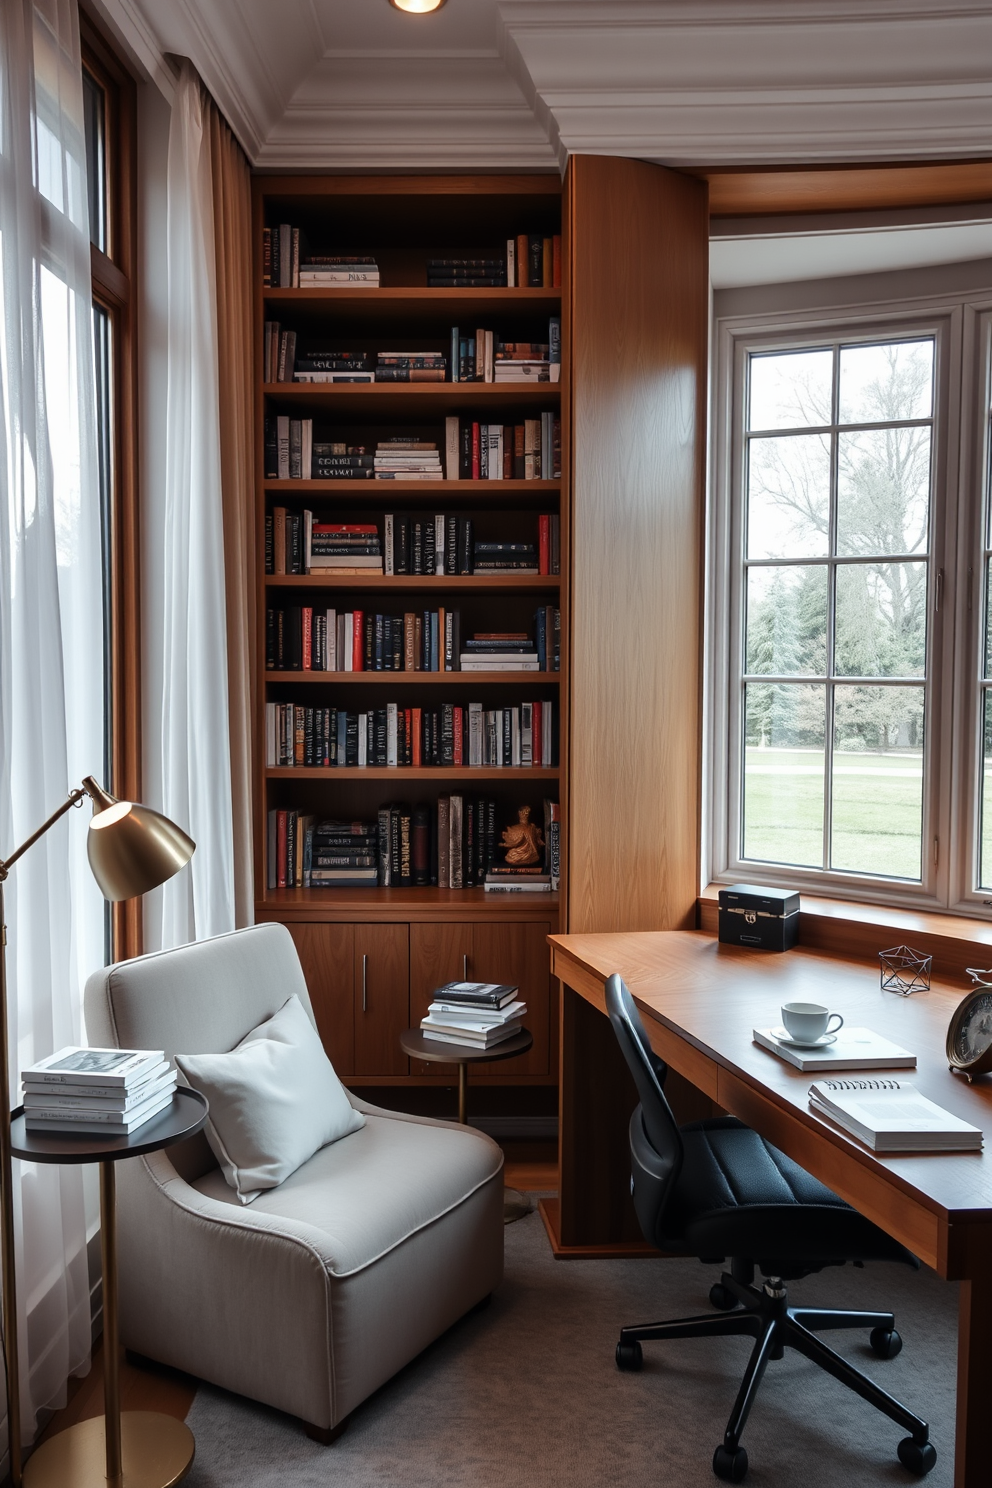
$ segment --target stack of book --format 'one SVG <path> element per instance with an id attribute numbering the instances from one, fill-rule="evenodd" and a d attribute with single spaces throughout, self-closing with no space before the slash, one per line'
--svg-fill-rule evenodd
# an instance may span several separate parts
<path id="1" fill-rule="evenodd" d="M 374 456 L 366 445 L 352 445 L 338 441 L 313 441 L 310 476 L 314 479 L 370 479 L 374 477 Z"/>
<path id="2" fill-rule="evenodd" d="M 382 552 L 378 530 L 375 524 L 335 524 L 305 520 L 306 535 L 305 548 L 305 572 L 331 571 L 343 574 L 381 574 L 383 570 Z M 311 514 L 305 511 L 304 518 L 310 518 Z"/>
<path id="3" fill-rule="evenodd" d="M 550 873 L 541 863 L 531 866 L 511 865 L 504 863 L 492 863 L 486 875 L 484 888 L 486 892 L 550 892 L 552 886 Z"/>
<path id="4" fill-rule="evenodd" d="M 364 887 L 377 885 L 379 870 L 376 824 L 326 820 L 313 825 L 305 824 L 303 842 L 303 881 L 313 887 Z M 277 835 L 277 862 L 279 851 L 279 844 Z"/>
<path id="5" fill-rule="evenodd" d="M 539 671 L 538 655 L 531 638 L 524 632 L 478 632 L 464 642 L 465 648 L 460 654 L 460 670 L 465 671 Z"/>
<path id="6" fill-rule="evenodd" d="M 368 367 L 368 353 L 363 351 L 315 350 L 296 358 L 292 368 L 292 380 L 306 383 L 369 382 L 375 381 L 375 372 Z"/>
<path id="7" fill-rule="evenodd" d="M 507 268 L 503 257 L 487 258 L 441 258 L 427 260 L 427 287 L 451 288 L 505 287 L 507 283 Z"/>
<path id="8" fill-rule="evenodd" d="M 441 462 L 437 442 L 391 438 L 378 443 L 374 459 L 375 479 L 408 480 L 442 480 Z"/>
<path id="9" fill-rule="evenodd" d="M 561 316 L 549 318 L 549 339 L 547 343 L 502 341 L 497 332 L 478 327 L 473 335 L 463 335 L 457 326 L 450 329 L 450 368 L 452 381 L 559 381 L 561 369 Z"/>
<path id="10" fill-rule="evenodd" d="M 446 378 L 446 358 L 442 353 L 427 351 L 409 352 L 378 352 L 375 378 L 376 382 L 444 382 Z"/>
<path id="11" fill-rule="evenodd" d="M 380 273 L 376 261 L 369 256 L 308 255 L 300 260 L 296 285 L 301 288 L 326 288 L 349 287 L 356 288 L 379 287 Z"/>
<path id="12" fill-rule="evenodd" d="M 442 1042 L 486 1049 L 496 1046 L 520 1032 L 527 1009 L 526 1003 L 518 999 L 519 988 L 515 985 L 466 982 L 455 981 L 436 989 L 427 1014 L 421 1021 L 420 1027 L 425 1037 Z"/>
<path id="13" fill-rule="evenodd" d="M 548 382 L 552 380 L 551 373 L 550 346 L 536 343 L 502 343 L 494 356 L 494 379 L 495 383 L 514 382 Z"/>
<path id="14" fill-rule="evenodd" d="M 473 573 L 499 572 L 537 575 L 539 572 L 537 544 L 525 542 L 476 541 L 473 546 Z"/>
<path id="15" fill-rule="evenodd" d="M 26 1129 L 35 1132 L 128 1135 L 170 1106 L 178 1078 L 161 1051 L 85 1048 L 71 1045 L 26 1068 L 21 1074 Z"/>

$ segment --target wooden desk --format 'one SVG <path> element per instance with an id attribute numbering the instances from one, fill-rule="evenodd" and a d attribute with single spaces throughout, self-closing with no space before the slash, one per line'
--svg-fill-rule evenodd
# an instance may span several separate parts
<path id="1" fill-rule="evenodd" d="M 992 1399 L 992 1080 L 969 1085 L 948 1071 L 943 1050 L 950 1013 L 968 988 L 944 983 L 906 1000 L 880 991 L 877 965 L 800 949 L 779 955 L 723 946 L 704 933 L 672 932 L 551 936 L 551 972 L 562 980 L 560 1191 L 558 1206 L 544 1205 L 545 1221 L 558 1254 L 646 1254 L 629 1198 L 629 1161 L 626 1127 L 637 1097 L 605 1016 L 605 980 L 619 971 L 640 1007 L 655 1051 L 713 1105 L 746 1121 L 947 1278 L 960 1281 L 955 1488 L 984 1488 L 989 1480 L 988 1413 Z M 777 1022 L 782 1002 L 809 999 L 841 1012 L 848 1023 L 868 1026 L 918 1054 L 918 1070 L 906 1073 L 924 1094 L 986 1131 L 983 1154 L 878 1157 L 810 1111 L 806 1094 L 813 1076 L 799 1072 L 751 1042 L 751 1030 Z"/>

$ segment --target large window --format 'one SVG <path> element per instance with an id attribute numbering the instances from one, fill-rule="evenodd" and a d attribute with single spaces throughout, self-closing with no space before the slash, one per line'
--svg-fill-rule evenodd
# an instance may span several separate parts
<path id="1" fill-rule="evenodd" d="M 992 885 L 992 505 L 989 498 L 989 312 L 981 302 L 855 321 L 850 309 L 817 325 L 723 325 L 720 355 L 723 431 L 714 519 L 711 813 L 713 876 L 795 884 L 828 894 L 975 908 Z"/>

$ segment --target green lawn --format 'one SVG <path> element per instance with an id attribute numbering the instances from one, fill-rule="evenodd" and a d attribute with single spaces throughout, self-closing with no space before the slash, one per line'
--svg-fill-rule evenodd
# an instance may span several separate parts
<path id="1" fill-rule="evenodd" d="M 834 758 L 834 798 L 831 867 L 918 880 L 921 870 L 922 756 L 908 751 L 880 754 L 837 751 Z M 746 858 L 822 867 L 823 793 L 823 755 L 814 750 L 748 749 L 746 753 L 744 820 Z"/>

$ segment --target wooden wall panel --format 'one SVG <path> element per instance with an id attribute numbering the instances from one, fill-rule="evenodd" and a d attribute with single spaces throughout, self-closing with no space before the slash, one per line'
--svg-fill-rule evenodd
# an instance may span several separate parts
<path id="1" fill-rule="evenodd" d="M 569 164 L 565 196 L 571 254 L 568 284 L 572 356 L 571 409 L 572 535 L 569 829 L 567 925 L 571 932 L 680 928 L 694 925 L 698 875 L 700 735 L 701 594 L 708 324 L 708 211 L 706 182 L 655 166 L 607 157 L 575 156 Z"/>

